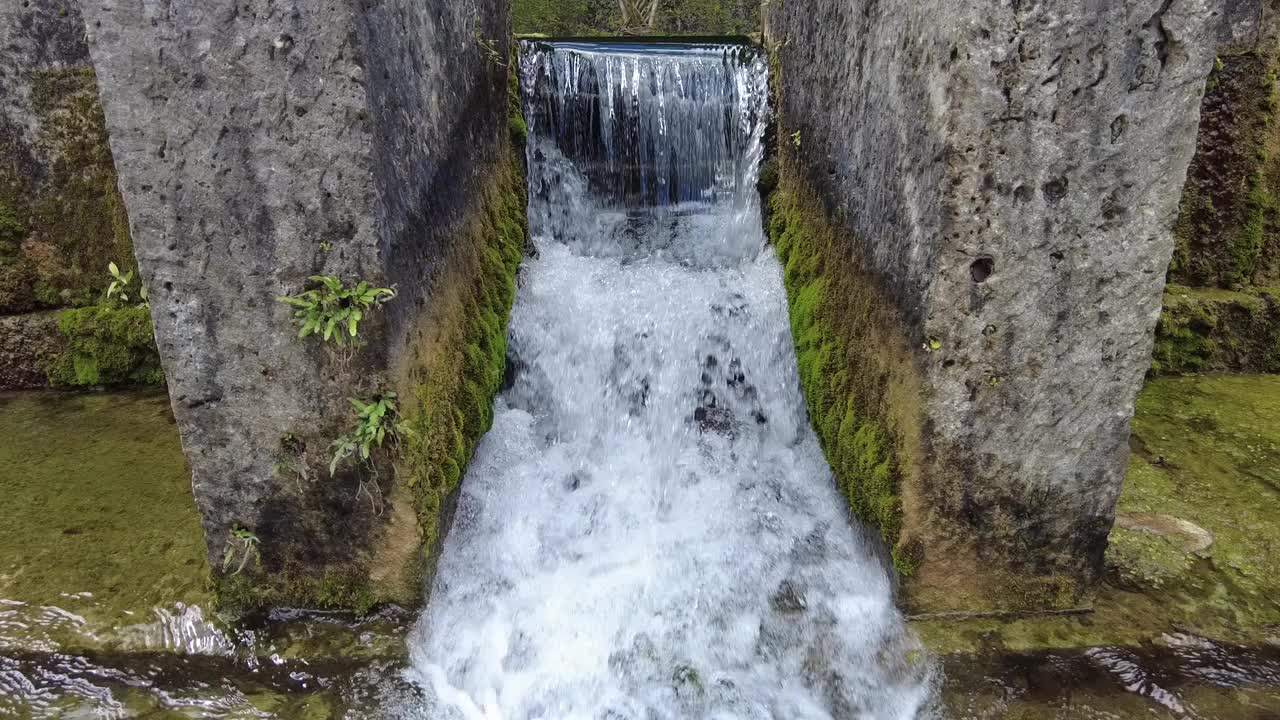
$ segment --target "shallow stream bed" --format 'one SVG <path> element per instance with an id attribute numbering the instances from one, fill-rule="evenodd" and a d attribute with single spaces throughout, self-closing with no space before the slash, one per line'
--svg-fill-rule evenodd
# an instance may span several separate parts
<path id="1" fill-rule="evenodd" d="M 329 615 L 283 613 L 256 625 L 230 628 L 208 610 L 202 542 L 178 441 L 163 394 L 146 392 L 90 395 L 46 393 L 0 394 L 0 630 L 0 717 L 37 718 L 199 717 L 390 718 L 420 701 L 422 690 L 411 681 L 406 646 L 415 615 L 391 610 L 360 622 Z M 1280 647 L 1273 597 L 1280 596 L 1270 549 L 1280 538 L 1280 519 L 1273 513 L 1280 428 L 1280 377 L 1161 380 L 1149 385 L 1139 402 L 1134 460 L 1120 512 L 1182 516 L 1223 539 L 1205 558 L 1160 550 L 1135 556 L 1112 552 L 1113 576 L 1100 592 L 1093 615 L 1045 620 L 912 623 L 927 644 L 940 651 L 940 712 L 946 718 L 1274 718 L 1280 716 Z M 1127 556 L 1151 560 L 1121 571 Z"/>

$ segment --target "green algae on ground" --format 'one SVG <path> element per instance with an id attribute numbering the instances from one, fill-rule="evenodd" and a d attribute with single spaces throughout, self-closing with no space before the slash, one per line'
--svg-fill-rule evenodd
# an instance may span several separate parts
<path id="1" fill-rule="evenodd" d="M 104 395 L 16 393 L 0 394 L 0 492 L 4 508 L 0 515 L 0 598 L 36 605 L 64 605 L 69 594 L 93 593 L 92 618 L 111 625 L 138 623 L 156 607 L 206 602 L 208 573 L 202 532 L 190 488 L 190 479 L 165 394 L 151 391 Z"/>
<path id="2" fill-rule="evenodd" d="M 1115 645 L 1138 646 L 1175 628 L 1223 641 L 1250 645 L 1271 636 L 1280 622 L 1280 517 L 1274 511 L 1280 501 L 1280 376 L 1211 376 L 1152 380 L 1140 395 L 1134 424 L 1134 451 L 1118 510 L 1121 515 L 1152 514 L 1172 516 L 1195 524 L 1215 536 L 1213 546 L 1199 555 L 1185 552 L 1158 538 L 1120 529 L 1113 532 L 1108 578 L 1098 590 L 1091 613 L 1079 616 L 920 621 L 912 623 L 930 648 L 939 653 L 968 652 L 993 646 L 1011 651 Z"/>

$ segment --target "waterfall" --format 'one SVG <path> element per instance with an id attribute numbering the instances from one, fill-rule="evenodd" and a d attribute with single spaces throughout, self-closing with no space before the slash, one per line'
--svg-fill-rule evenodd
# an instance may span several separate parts
<path id="1" fill-rule="evenodd" d="M 422 718 L 637 720 L 688 718 L 913 718 L 927 702 L 930 682 L 921 652 L 892 604 L 890 578 L 840 496 L 806 416 L 789 329 L 781 266 L 763 237 L 756 181 L 767 114 L 767 67 L 753 49 L 736 46 L 525 43 L 520 68 L 529 139 L 529 212 L 535 247 L 522 270 L 510 331 L 510 379 L 496 403 L 495 419 L 466 476 L 426 609 L 410 640 L 411 678 L 423 688 Z"/>

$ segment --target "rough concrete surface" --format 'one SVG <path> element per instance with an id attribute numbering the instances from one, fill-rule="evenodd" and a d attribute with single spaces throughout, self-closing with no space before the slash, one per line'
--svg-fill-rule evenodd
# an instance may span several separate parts
<path id="1" fill-rule="evenodd" d="M 504 102 L 477 103 L 476 87 L 505 87 L 485 58 L 475 36 L 506 20 L 497 2 L 303 0 L 284 4 L 263 0 L 227 4 L 190 0 L 86 0 L 84 12 L 142 272 L 150 290 L 158 341 L 215 568 L 234 525 L 256 532 L 267 573 L 320 579 L 330 569 L 343 585 L 363 572 L 387 518 L 374 496 L 389 495 L 389 472 L 371 478 L 365 471 L 327 472 L 331 441 L 354 424 L 348 397 L 370 397 L 385 385 L 390 323 L 402 328 L 426 303 L 421 270 L 439 250 L 417 235 L 444 211 L 431 200 L 474 173 L 473 157 L 449 145 L 469 138 L 461 129 L 505 116 Z M 392 313 L 363 322 L 367 346 L 353 356 L 296 337 L 289 310 L 275 298 L 302 290 L 308 276 L 318 273 L 399 286 Z"/>
<path id="2" fill-rule="evenodd" d="M 1199 102 L 1214 53 L 1213 4 L 1205 0 L 1022 2 L 1002 4 L 924 0 L 893 4 L 827 0 L 772 6 L 766 32 L 781 61 L 781 128 L 798 135 L 799 156 L 831 212 L 850 231 L 850 251 L 903 313 L 924 379 L 925 444 L 921 476 L 904 481 L 904 541 L 924 550 L 921 565 L 907 584 L 907 603 L 928 610 L 1072 603 L 1098 575 L 1125 467 L 1129 420 L 1149 360 L 1180 188 L 1194 147 Z"/>

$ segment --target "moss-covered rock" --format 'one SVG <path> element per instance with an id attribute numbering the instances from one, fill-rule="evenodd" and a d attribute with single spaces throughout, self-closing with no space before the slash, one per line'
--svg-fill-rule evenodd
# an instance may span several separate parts
<path id="1" fill-rule="evenodd" d="M 274 607 L 349 610 L 362 615 L 383 604 L 417 605 L 449 521 L 453 498 L 478 443 L 493 421 L 493 402 L 505 373 L 507 324 L 515 295 L 516 273 L 528 239 L 527 207 L 519 97 L 509 94 L 511 117 L 491 174 L 476 192 L 468 194 L 461 220 L 446 238 L 450 249 L 431 283 L 430 300 L 412 325 L 413 346 L 388 372 L 387 384 L 399 395 L 399 418 L 408 429 L 375 453 L 370 462 L 341 467 L 335 477 L 314 468 L 319 455 L 324 466 L 333 449 L 309 449 L 290 434 L 281 438 L 279 473 L 301 488 L 299 496 L 282 496 L 271 512 L 291 523 L 283 532 L 269 524 L 258 524 L 265 562 L 252 558 L 242 572 L 214 572 L 219 605 L 223 610 L 243 615 Z M 307 553 L 319 529 L 307 527 L 332 522 L 328 508 L 351 503 L 354 496 L 362 505 L 342 519 L 353 524 L 350 532 L 368 545 L 354 545 L 340 562 L 331 559 L 320 568 Z M 376 518 L 364 518 L 373 504 Z"/>
<path id="2" fill-rule="evenodd" d="M 1164 297 L 1164 311 L 1158 325 L 1151 373 L 1156 376 L 1204 372 L 1280 372 L 1280 289 L 1253 289 L 1242 292 L 1169 286 Z"/>
<path id="3" fill-rule="evenodd" d="M 68 351 L 46 368 L 51 384 L 62 387 L 86 387 L 109 385 L 159 385 L 165 381 L 155 344 L 149 307 L 141 306 L 120 306 L 105 302 L 95 306 L 64 311 L 58 321 L 59 332 L 67 339 Z"/>
<path id="4" fill-rule="evenodd" d="M 45 311 L 14 315 L 0 315 L 0 390 L 35 389 L 48 387 L 49 379 L 45 369 L 58 361 L 67 351 L 67 342 L 58 329 L 58 311 Z"/>

